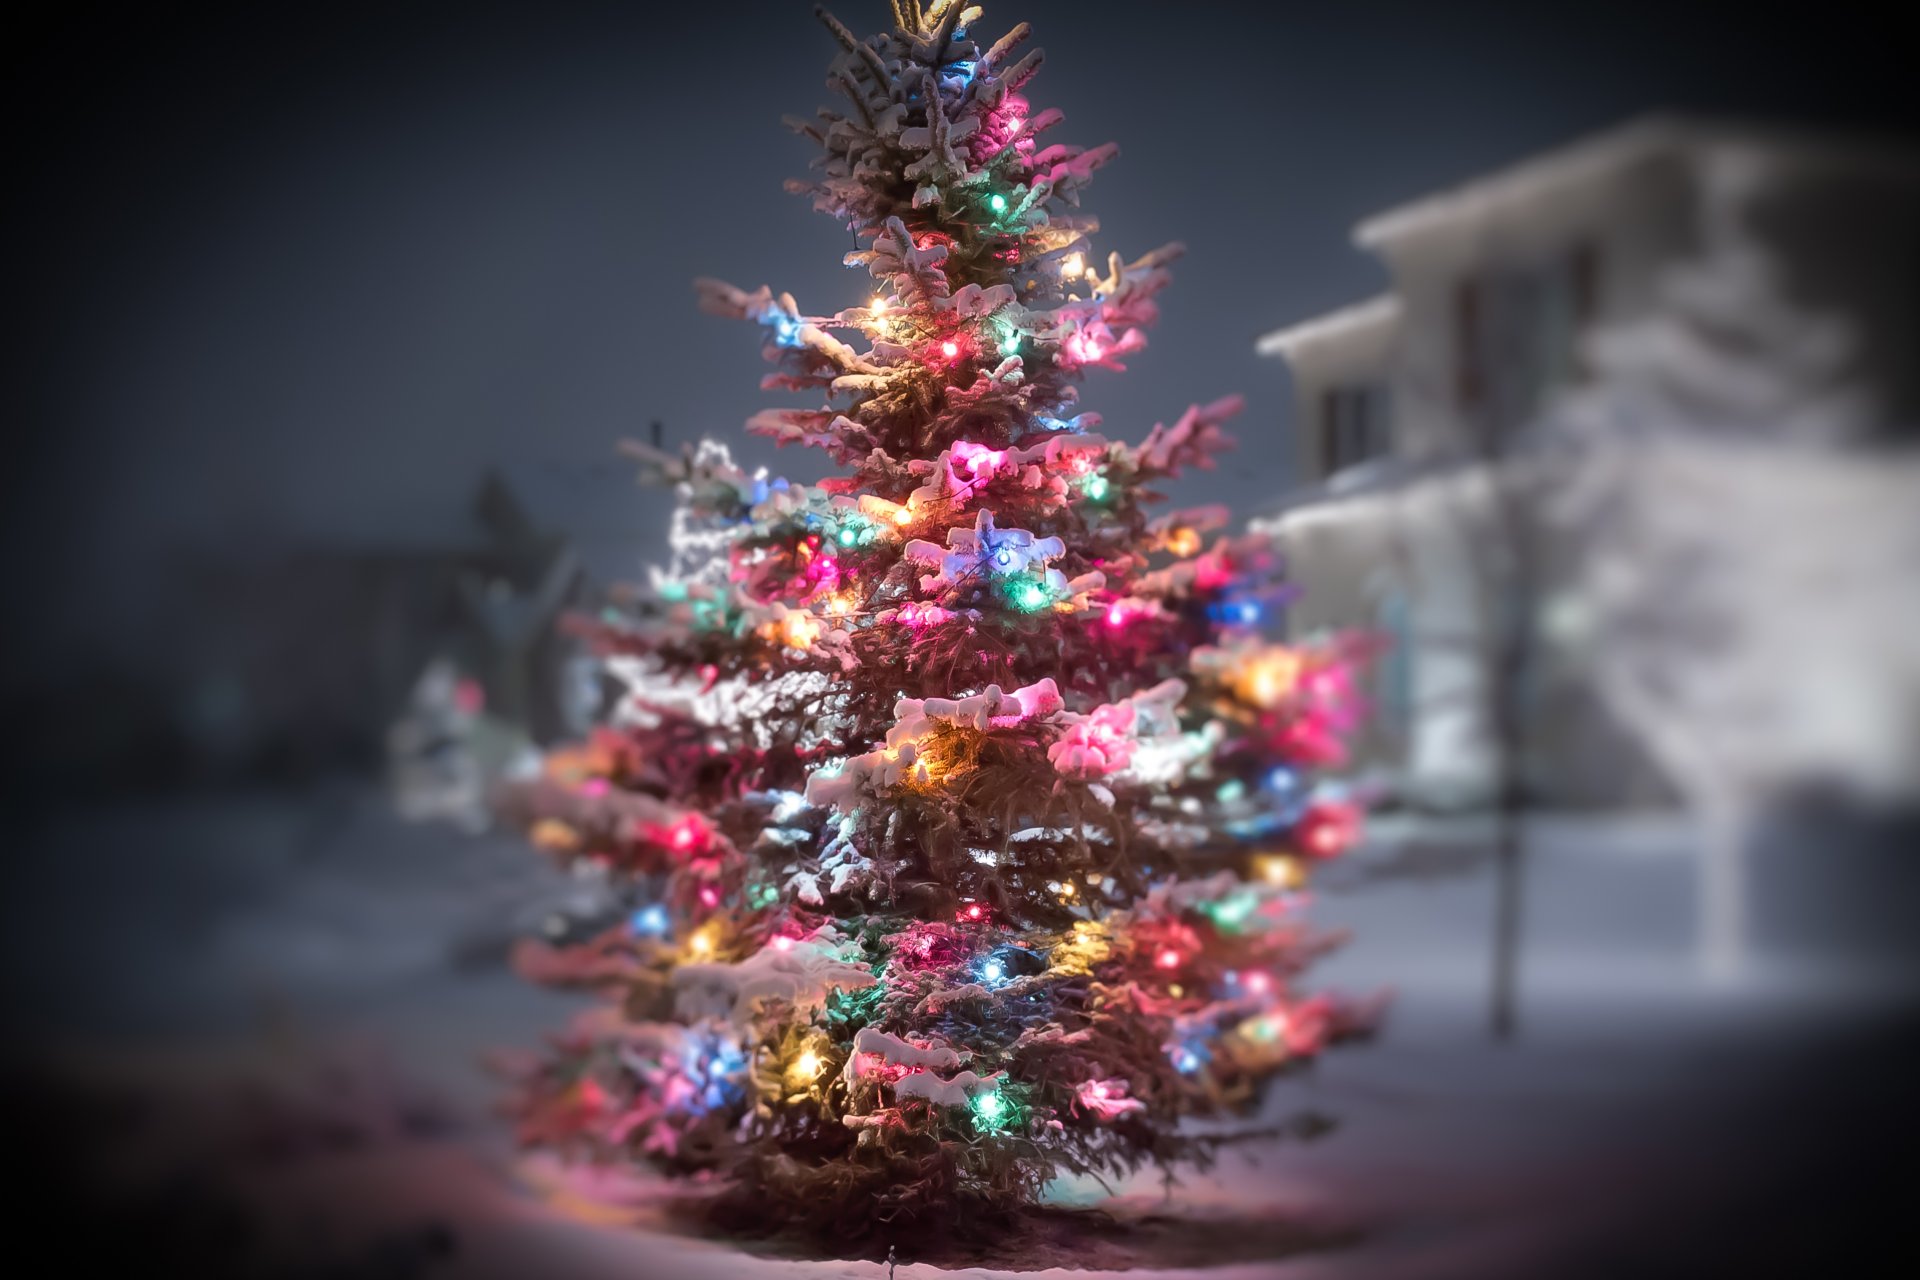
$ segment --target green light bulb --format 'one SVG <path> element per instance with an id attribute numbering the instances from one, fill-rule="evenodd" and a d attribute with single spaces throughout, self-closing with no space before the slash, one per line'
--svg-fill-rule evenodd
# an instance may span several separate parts
<path id="1" fill-rule="evenodd" d="M 1096 502 L 1105 501 L 1110 491 L 1110 483 L 1103 475 L 1095 475 L 1088 478 L 1084 485 L 1084 491 L 1089 499 Z"/>
<path id="2" fill-rule="evenodd" d="M 1004 213 L 1007 207 L 1007 201 L 1004 195 L 995 192 L 988 200 L 989 207 L 996 214 Z"/>
<path id="3" fill-rule="evenodd" d="M 1015 608 L 1025 612 L 1033 612 L 1047 607 L 1051 602 L 1051 595 L 1042 583 L 1028 579 L 1017 582 L 1010 587 L 1008 592 L 1009 600 Z"/>
<path id="4" fill-rule="evenodd" d="M 843 546 L 853 546 L 858 540 L 858 532 L 851 525 L 841 529 L 837 537 Z"/>
<path id="5" fill-rule="evenodd" d="M 982 1122 L 991 1125 L 1001 1116 L 1004 1104 L 997 1092 L 979 1094 L 971 1099 L 971 1105 L 976 1115 Z"/>
<path id="6" fill-rule="evenodd" d="M 1017 353 L 1020 346 L 1021 339 L 1019 334 L 1015 333 L 1005 336 L 1000 345 L 1000 349 L 1003 354 L 1010 355 Z"/>

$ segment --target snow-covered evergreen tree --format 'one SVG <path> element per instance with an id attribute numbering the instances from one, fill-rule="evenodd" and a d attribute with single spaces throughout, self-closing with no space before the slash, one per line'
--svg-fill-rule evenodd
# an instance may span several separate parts
<path id="1" fill-rule="evenodd" d="M 679 489 L 676 567 L 587 627 L 628 692 L 592 741 L 556 756 L 528 795 L 537 842 L 561 857 L 604 867 L 627 900 L 619 926 L 565 947 L 529 943 L 522 958 L 535 976 L 602 989 L 609 999 L 523 1081 L 525 1140 L 596 1158 L 721 1173 L 751 1217 L 846 1236 L 906 1227 L 976 1230 L 1035 1201 L 1050 1178 L 1206 1159 L 1212 1145 L 1179 1121 L 1250 1106 L 1264 1082 L 1366 1026 L 1366 1012 L 1301 988 L 1301 971 L 1333 942 L 1301 918 L 1308 870 L 1355 840 L 1358 810 L 1310 775 L 1339 761 L 1354 713 L 1351 639 L 1289 648 L 1264 641 L 1259 626 L 1279 590 L 1264 540 L 1208 536 L 1226 521 L 1217 508 L 1149 516 L 1156 485 L 1214 462 L 1235 398 L 1192 409 L 1133 445 L 1106 438 L 1076 400 L 1080 379 L 1140 351 L 1178 245 L 1100 265 L 1079 196 L 1115 150 L 1043 143 L 1061 117 L 1024 96 L 1041 60 L 1022 24 L 989 46 L 970 35 L 976 8 L 898 0 L 892 30 L 863 41 L 823 14 L 843 49 L 828 77 L 848 106 L 794 126 L 821 149 L 815 179 L 793 185 L 858 237 L 848 261 L 872 280 L 855 306 L 812 315 L 785 294 L 700 282 L 706 307 L 762 326 L 772 388 L 818 391 L 822 407 L 763 411 L 750 429 L 827 453 L 846 472 L 813 487 L 747 474 L 711 443 L 676 457 L 636 447 L 649 472 Z"/>

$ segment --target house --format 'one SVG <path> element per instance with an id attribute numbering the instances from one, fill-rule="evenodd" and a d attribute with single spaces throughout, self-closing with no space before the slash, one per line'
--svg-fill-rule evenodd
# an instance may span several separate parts
<path id="1" fill-rule="evenodd" d="M 1910 155 L 1871 145 L 1713 121 L 1647 117 L 1362 222 L 1353 238 L 1383 266 L 1390 287 L 1377 297 L 1262 337 L 1257 351 L 1284 361 L 1292 377 L 1299 471 L 1308 481 L 1258 522 L 1277 539 L 1303 592 L 1289 632 L 1358 625 L 1383 631 L 1393 646 L 1375 673 L 1376 717 L 1359 759 L 1409 804 L 1472 807 L 1496 798 L 1553 806 L 1630 806 L 1671 800 L 1687 783 L 1608 676 L 1611 649 L 1643 645 L 1647 609 L 1634 628 L 1600 581 L 1660 565 L 1674 599 L 1690 598 L 1675 537 L 1632 550 L 1619 514 L 1637 490 L 1615 479 L 1612 505 L 1577 500 L 1604 475 L 1635 475 L 1644 508 L 1664 477 L 1745 474 L 1721 509 L 1757 508 L 1763 478 L 1808 477 L 1774 490 L 1861 494 L 1862 521 L 1800 531 L 1844 567 L 1863 542 L 1887 543 L 1920 418 L 1920 363 L 1909 358 L 1920 330 L 1920 168 Z M 1666 504 L 1711 529 L 1719 498 L 1690 503 L 1677 487 Z M 1758 608 L 1699 632 L 1757 634 L 1769 621 Z M 1860 592 L 1817 602 L 1820 612 L 1863 617 Z M 1844 672 L 1862 689 L 1912 672 Z M 1844 724 L 1837 733 L 1880 744 L 1888 732 Z M 1769 608 L 1792 609 L 1783 578 Z M 1733 641 L 1700 638 L 1695 655 Z M 1767 513 L 1746 516 L 1758 538 Z"/>
<path id="2" fill-rule="evenodd" d="M 90 737 L 82 765 L 95 776 L 122 769 L 207 780 L 259 777 L 294 779 L 386 768 L 389 727 L 411 709 L 433 672 L 454 672 L 462 703 L 513 740 L 543 745 L 579 733 L 585 719 L 575 647 L 554 626 L 563 612 L 586 597 L 587 581 L 571 539 L 540 527 L 505 481 L 491 474 L 483 478 L 465 518 L 439 534 L 407 539 L 268 541 L 222 549 L 180 565 L 173 577 L 173 616 L 148 648 L 148 662 L 129 683 L 140 696 L 121 694 L 88 725 L 127 722 L 110 738 Z"/>

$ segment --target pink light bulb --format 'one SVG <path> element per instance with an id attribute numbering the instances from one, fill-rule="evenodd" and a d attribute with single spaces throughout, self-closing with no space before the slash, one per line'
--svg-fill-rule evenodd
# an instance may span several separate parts
<path id="1" fill-rule="evenodd" d="M 1179 967 L 1182 961 L 1182 955 L 1177 949 L 1169 947 L 1161 950 L 1156 958 L 1156 964 L 1161 968 L 1170 970 Z"/>
<path id="2" fill-rule="evenodd" d="M 949 359 L 955 359 L 959 354 L 959 347 L 956 341 L 949 340 L 942 343 L 941 350 L 944 356 Z"/>

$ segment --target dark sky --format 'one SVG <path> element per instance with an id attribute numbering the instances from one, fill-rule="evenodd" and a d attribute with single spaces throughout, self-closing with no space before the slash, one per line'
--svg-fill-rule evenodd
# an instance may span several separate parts
<path id="1" fill-rule="evenodd" d="M 447 540 L 483 466 L 496 463 L 577 534 L 602 573 L 634 572 L 660 548 L 661 499 L 634 491 L 611 446 L 659 417 L 676 440 L 707 432 L 731 439 L 764 398 L 754 332 L 695 312 L 689 282 L 697 273 L 791 289 L 806 308 L 830 312 L 866 292 L 838 263 L 849 237 L 780 187 L 809 157 L 778 117 L 812 112 L 833 47 L 804 0 L 668 5 L 274 4 L 219 17 L 153 5 L 131 17 L 95 3 L 51 6 L 13 34 L 9 252 L 16 333 L 9 344 L 16 443 L 6 473 L 6 556 L 16 607 L 32 604 L 37 653 L 75 659 L 109 635 L 124 649 L 167 616 L 168 572 L 184 548 L 250 548 L 280 540 Z M 1250 402 L 1236 466 L 1178 496 L 1257 506 L 1290 483 L 1285 375 L 1251 351 L 1258 333 L 1360 297 L 1382 278 L 1346 239 L 1360 217 L 1655 106 L 1781 118 L 1889 133 L 1911 130 L 1910 71 L 1892 27 L 1827 4 L 1811 18 L 1665 4 L 1094 3 L 1089 0 L 999 0 L 977 29 L 990 36 L 1025 17 L 1050 57 L 1032 96 L 1067 112 L 1060 140 L 1122 143 L 1088 201 L 1105 225 L 1098 244 L 1132 255 L 1176 237 L 1190 246 L 1151 346 L 1122 381 L 1095 371 L 1084 401 L 1128 437 L 1194 402 L 1238 389 Z M 839 13 L 862 32 L 885 19 L 881 0 L 846 0 Z M 788 451 L 782 469 L 811 479 L 818 459 Z"/>

